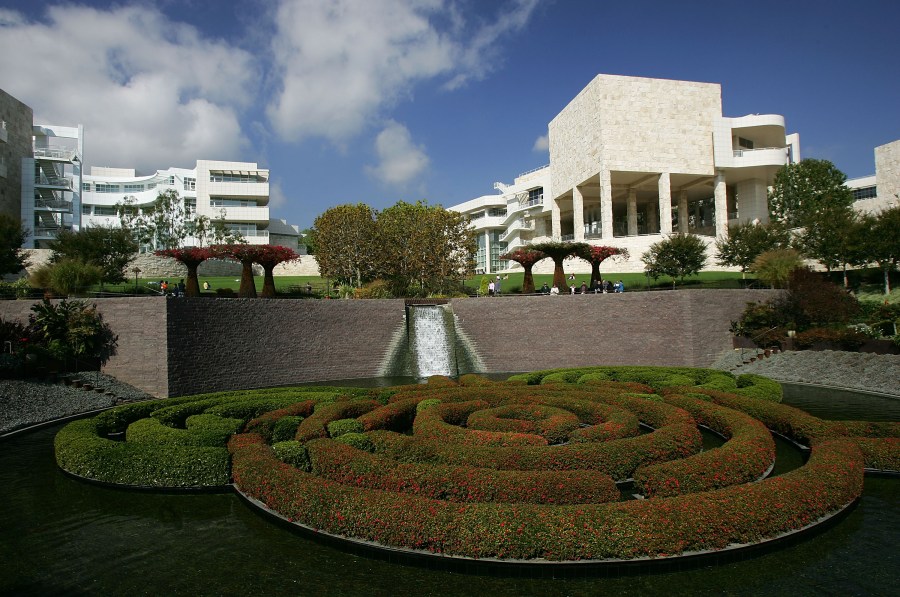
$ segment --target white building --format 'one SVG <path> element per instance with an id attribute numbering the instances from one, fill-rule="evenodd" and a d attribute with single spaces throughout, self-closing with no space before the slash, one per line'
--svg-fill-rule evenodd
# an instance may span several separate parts
<path id="1" fill-rule="evenodd" d="M 851 188 L 855 200 L 854 207 L 861 212 L 876 213 L 889 208 L 900 205 L 900 140 L 874 148 L 876 174 L 848 180 L 845 184 Z"/>
<path id="2" fill-rule="evenodd" d="M 62 230 L 79 230 L 80 224 L 83 147 L 83 127 L 79 125 L 75 127 L 48 125 L 33 125 L 33 150 L 31 156 L 23 157 L 21 163 L 21 217 L 24 227 L 29 233 L 24 248 L 43 248 Z"/>
<path id="3" fill-rule="evenodd" d="M 653 243 L 674 232 L 694 233 L 706 238 L 711 246 L 717 236 L 726 235 L 729 224 L 768 219 L 767 191 L 779 167 L 799 160 L 799 135 L 786 133 L 784 118 L 778 115 L 750 115 L 731 119 L 722 115 L 721 87 L 717 84 L 608 75 L 598 75 L 549 124 L 550 165 L 518 176 L 512 185 L 494 184 L 500 194 L 481 197 L 450 208 L 470 215 L 479 237 L 478 268 L 489 273 L 517 265 L 500 262 L 499 254 L 533 242 L 570 240 L 628 248 L 632 256 L 629 264 L 617 264 L 618 269 L 643 269 L 639 256 Z M 573 269 L 590 266 L 573 262 Z"/>
<path id="4" fill-rule="evenodd" d="M 286 246 L 297 249 L 300 235 L 298 227 L 276 219 L 269 219 L 269 171 L 258 167 L 257 163 L 198 160 L 194 169 L 169 168 L 148 176 L 137 176 L 133 169 L 93 167 L 82 183 L 83 198 L 81 215 L 84 226 L 118 226 L 120 222 L 116 205 L 128 202 L 138 209 L 152 208 L 160 191 L 174 189 L 184 203 L 186 217 L 205 216 L 212 220 L 224 218 L 225 226 L 241 234 L 249 244 L 269 244 Z M 187 239 L 186 245 L 198 245 L 197 239 Z"/>

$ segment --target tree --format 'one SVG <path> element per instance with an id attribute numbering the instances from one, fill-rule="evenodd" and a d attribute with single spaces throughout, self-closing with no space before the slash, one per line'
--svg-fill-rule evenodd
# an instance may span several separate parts
<path id="1" fill-rule="evenodd" d="M 516 261 L 524 268 L 524 275 L 522 291 L 525 294 L 530 294 L 535 292 L 535 288 L 532 270 L 535 263 L 547 257 L 543 252 L 527 247 L 520 247 L 511 252 L 499 256 L 502 259 Z"/>
<path id="2" fill-rule="evenodd" d="M 208 259 L 219 257 L 221 252 L 215 247 L 195 247 L 197 248 L 175 249 L 168 249 L 155 251 L 156 256 L 168 257 L 176 260 L 183 264 L 187 269 L 187 276 L 185 288 L 185 297 L 199 297 L 200 293 L 198 277 L 198 269 L 201 264 Z"/>
<path id="3" fill-rule="evenodd" d="M 466 216 L 460 213 L 446 210 L 440 206 L 431 206 L 425 201 L 419 201 L 413 204 L 401 201 L 379 213 L 375 223 L 377 252 L 376 275 L 387 282 L 395 296 L 403 296 L 409 293 L 420 295 L 448 292 L 451 282 L 456 283 L 461 277 L 474 270 L 475 233 L 470 227 Z M 319 252 L 323 250 L 320 236 Z"/>
<path id="4" fill-rule="evenodd" d="M 829 272 L 842 266 L 844 287 L 848 288 L 847 265 L 851 264 L 855 265 L 865 261 L 860 243 L 861 239 L 860 228 L 861 224 L 860 217 L 850 206 L 832 205 L 808 218 L 805 226 L 798 235 L 795 242 L 796 247 L 807 257 L 819 261 Z"/>
<path id="5" fill-rule="evenodd" d="M 298 259 L 299 255 L 291 248 L 280 246 L 262 245 L 256 247 L 257 249 L 254 261 L 262 267 L 264 271 L 264 282 L 261 294 L 261 298 L 274 298 L 276 294 L 273 273 L 274 268 L 281 263 L 292 261 Z"/>
<path id="6" fill-rule="evenodd" d="M 377 254 L 375 247 L 375 212 L 367 205 L 360 203 L 355 205 L 345 204 L 328 209 L 315 220 L 316 255 L 321 275 L 327 278 L 333 278 L 360 286 L 366 281 L 373 278 L 374 267 Z"/>
<path id="7" fill-rule="evenodd" d="M 551 241 L 529 245 L 532 249 L 543 252 L 554 261 L 553 287 L 554 286 L 560 289 L 567 287 L 563 264 L 563 260 L 580 252 L 587 251 L 590 245 L 584 243 L 580 243 Z"/>
<path id="8" fill-rule="evenodd" d="M 316 232 L 315 228 L 307 228 L 301 231 L 302 238 L 302 242 L 306 247 L 307 254 L 311 255 L 315 255 L 317 251 L 317 245 Z"/>
<path id="9" fill-rule="evenodd" d="M 234 244 L 230 245 L 220 245 L 215 248 L 218 257 L 236 260 L 242 264 L 242 272 L 238 295 L 241 298 L 257 298 L 257 294 L 255 284 L 252 267 L 259 253 L 259 246 L 242 244 Z"/>
<path id="10" fill-rule="evenodd" d="M 52 264 L 48 263 L 35 270 L 30 277 L 30 281 L 33 285 L 49 289 L 59 295 L 67 296 L 76 294 L 90 286 L 98 283 L 102 280 L 103 273 L 100 267 L 74 259 L 64 259 Z"/>
<path id="11" fill-rule="evenodd" d="M 707 246 L 697 235 L 677 233 L 652 245 L 647 252 L 643 254 L 641 259 L 645 264 L 645 269 L 654 280 L 663 275 L 673 277 L 673 287 L 674 289 L 676 276 L 683 282 L 685 276 L 694 275 L 700 272 L 705 264 Z"/>
<path id="12" fill-rule="evenodd" d="M 64 230 L 48 246 L 53 252 L 49 262 L 54 263 L 74 260 L 101 268 L 101 282 L 114 284 L 123 282 L 126 278 L 125 269 L 133 259 L 138 249 L 137 243 L 130 232 L 121 228 L 93 227 L 78 231 Z"/>
<path id="13" fill-rule="evenodd" d="M 863 218 L 858 229 L 860 240 L 861 256 L 864 261 L 878 264 L 883 273 L 884 285 L 884 291 L 886 295 L 891 293 L 890 278 L 890 272 L 896 269 L 900 263 L 900 206 L 895 206 L 873 216 L 869 215 Z"/>
<path id="14" fill-rule="evenodd" d="M 0 213 L 0 277 L 6 274 L 17 274 L 28 265 L 22 250 L 22 246 L 27 238 L 27 231 L 23 229 L 20 220 Z"/>
<path id="15" fill-rule="evenodd" d="M 755 224 L 751 222 L 738 225 L 730 228 L 727 237 L 718 239 L 716 245 L 718 255 L 717 262 L 721 265 L 733 267 L 739 267 L 743 278 L 757 257 L 764 252 L 775 249 L 789 247 L 790 235 L 787 229 L 775 223 L 763 224 Z"/>
<path id="16" fill-rule="evenodd" d="M 783 166 L 776 174 L 773 187 L 769 195 L 769 208 L 772 219 L 790 228 L 807 226 L 809 222 L 826 211 L 838 207 L 850 207 L 853 202 L 852 192 L 845 186 L 846 176 L 830 162 L 826 160 L 807 159 L 796 163 Z"/>
<path id="17" fill-rule="evenodd" d="M 118 214 L 122 223 L 122 227 L 130 231 L 141 245 L 149 245 L 156 249 L 173 249 L 181 247 L 188 238 L 193 238 L 201 247 L 206 243 L 237 244 L 245 242 L 241 234 L 227 227 L 223 209 L 219 218 L 211 219 L 207 216 L 188 213 L 182 200 L 175 189 L 166 189 L 159 192 L 153 206 L 138 208 L 134 199 L 127 198 L 117 205 Z"/>
<path id="18" fill-rule="evenodd" d="M 799 253 L 793 249 L 777 249 L 765 252 L 758 256 L 751 267 L 751 271 L 755 273 L 759 279 L 767 283 L 773 288 L 786 286 L 792 272 L 802 266 L 802 260 Z"/>
<path id="19" fill-rule="evenodd" d="M 599 285 L 602 280 L 599 269 L 602 262 L 608 258 L 619 256 L 626 258 L 630 257 L 627 249 L 615 247 L 587 245 L 586 248 L 579 248 L 575 255 L 589 262 L 592 267 L 590 282 L 590 288 L 595 289 Z"/>

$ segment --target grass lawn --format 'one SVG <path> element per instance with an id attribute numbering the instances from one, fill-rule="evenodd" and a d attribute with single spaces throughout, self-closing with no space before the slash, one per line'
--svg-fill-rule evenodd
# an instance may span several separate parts
<path id="1" fill-rule="evenodd" d="M 737 272 L 711 271 L 704 271 L 697 275 L 685 278 L 684 282 L 678 281 L 676 288 L 743 288 L 741 274 Z M 657 280 L 648 277 L 641 273 L 604 273 L 603 278 L 614 282 L 618 280 L 622 280 L 626 291 L 636 291 L 670 289 L 672 285 L 672 279 L 668 277 L 662 277 Z M 517 293 L 521 292 L 524 273 L 509 274 L 509 278 L 501 281 L 501 293 Z M 544 283 L 552 287 L 552 274 L 534 274 L 535 289 L 541 288 Z M 580 289 L 582 282 L 590 284 L 590 274 L 576 274 L 575 280 L 568 282 Z M 483 276 L 475 276 L 466 280 L 466 288 L 477 289 Z M 746 283 L 750 283 L 755 280 L 748 275 Z M 496 275 L 484 277 L 490 278 Z"/>

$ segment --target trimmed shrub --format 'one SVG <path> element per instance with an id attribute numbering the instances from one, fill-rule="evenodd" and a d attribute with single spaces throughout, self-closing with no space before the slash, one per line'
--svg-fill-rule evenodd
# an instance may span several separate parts
<path id="1" fill-rule="evenodd" d="M 343 443 L 360 451 L 369 452 L 374 452 L 375 448 L 370 438 L 365 434 L 352 432 L 350 433 L 346 433 L 334 438 L 336 442 Z"/>
<path id="2" fill-rule="evenodd" d="M 333 439 L 348 433 L 360 433 L 364 431 L 363 425 L 357 419 L 340 419 L 327 424 L 328 435 Z"/>
<path id="3" fill-rule="evenodd" d="M 416 405 L 416 412 L 417 414 L 434 406 L 438 404 L 441 404 L 441 400 L 436 398 L 423 400 Z"/>
<path id="4" fill-rule="evenodd" d="M 304 445 L 296 441 L 291 440 L 274 443 L 272 449 L 275 455 L 279 460 L 296 468 L 308 472 L 311 468 L 309 455 L 307 449 Z"/>
<path id="5" fill-rule="evenodd" d="M 304 417 L 287 415 L 280 418 L 276 421 L 272 430 L 271 441 L 273 443 L 292 440 L 295 436 L 298 427 Z"/>

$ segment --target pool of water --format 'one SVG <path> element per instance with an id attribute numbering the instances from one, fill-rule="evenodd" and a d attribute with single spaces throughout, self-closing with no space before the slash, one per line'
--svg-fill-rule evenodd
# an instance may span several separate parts
<path id="1" fill-rule="evenodd" d="M 611 579 L 541 579 L 484 577 L 400 565 L 353 555 L 320 544 L 267 522 L 232 494 L 190 495 L 143 493 L 98 487 L 71 479 L 56 469 L 51 445 L 58 426 L 8 439 L 0 444 L 0 594 L 31 595 L 158 595 L 314 594 L 319 595 L 593 595 L 611 593 L 622 595 L 883 595 L 895 591 L 900 575 L 897 541 L 900 537 L 900 479 L 867 477 L 860 505 L 836 526 L 800 544 L 747 561 L 683 572 Z M 900 401 L 818 390 L 803 398 L 803 409 L 825 408 L 822 417 L 900 420 Z M 852 417 L 842 413 L 840 402 L 851 404 Z M 789 388 L 786 402 L 795 403 Z"/>

